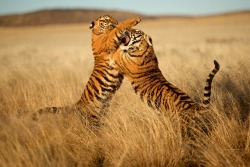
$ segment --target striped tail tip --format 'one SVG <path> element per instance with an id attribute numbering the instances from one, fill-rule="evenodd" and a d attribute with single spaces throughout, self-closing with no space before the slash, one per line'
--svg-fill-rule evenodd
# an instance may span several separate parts
<path id="1" fill-rule="evenodd" d="M 204 91 L 203 104 L 203 108 L 209 108 L 210 100 L 211 92 L 212 82 L 215 75 L 218 71 L 219 71 L 220 67 L 219 63 L 215 60 L 214 59 L 214 64 L 215 66 L 211 73 L 209 75 L 206 81 L 206 85 Z"/>
<path id="2" fill-rule="evenodd" d="M 220 67 L 219 63 L 215 60 L 214 61 L 215 68 L 217 71 L 215 72 L 218 72 L 220 68 Z"/>

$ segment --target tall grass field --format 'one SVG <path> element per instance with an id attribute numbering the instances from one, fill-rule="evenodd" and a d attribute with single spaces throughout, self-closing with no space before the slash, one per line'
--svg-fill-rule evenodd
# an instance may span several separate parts
<path id="1" fill-rule="evenodd" d="M 97 131 L 85 126 L 75 114 L 69 115 L 52 114 L 44 115 L 37 121 L 31 120 L 31 115 L 38 109 L 49 106 L 66 106 L 74 103 L 79 99 L 92 72 L 94 60 L 91 48 L 91 32 L 88 28 L 88 24 L 35 26 L 37 27 L 0 28 L 0 166 L 7 167 L 59 166 L 124 166 L 128 167 L 149 166 L 169 166 L 173 167 L 188 166 L 233 167 L 237 166 L 244 167 L 250 166 L 250 43 L 250 13 L 197 18 L 187 18 L 143 20 L 137 27 L 152 37 L 154 47 L 159 63 L 159 67 L 167 80 L 188 94 L 199 104 L 202 100 L 206 77 L 214 67 L 213 60 L 217 60 L 221 64 L 221 69 L 214 78 L 212 90 L 210 114 L 212 130 L 209 134 L 197 133 L 195 139 L 183 138 L 180 129 L 178 116 L 167 113 L 161 114 L 150 108 L 135 94 L 129 81 L 125 79 L 121 87 L 114 96 L 107 113 L 101 118 L 102 126 Z"/>

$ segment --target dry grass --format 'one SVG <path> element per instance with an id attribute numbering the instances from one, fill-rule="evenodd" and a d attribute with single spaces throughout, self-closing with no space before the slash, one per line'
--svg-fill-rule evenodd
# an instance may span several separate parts
<path id="1" fill-rule="evenodd" d="M 249 120 L 250 102 L 249 98 L 250 90 L 250 62 L 249 58 L 250 48 L 250 24 L 249 15 L 239 15 L 235 16 L 197 19 L 159 20 L 142 22 L 138 27 L 152 36 L 160 67 L 167 79 L 186 92 L 198 102 L 201 98 L 206 77 L 212 68 L 214 58 L 221 63 L 221 70 L 215 78 L 212 96 L 211 120 L 214 128 L 209 136 L 198 132 L 195 142 L 181 137 L 178 118 L 174 116 L 170 121 L 169 115 L 163 116 L 145 106 L 134 93 L 129 83 L 126 79 L 121 88 L 114 96 L 109 113 L 102 119 L 103 125 L 99 131 L 93 131 L 83 126 L 78 117 L 71 115 L 66 117 L 59 115 L 53 115 L 44 116 L 37 122 L 31 120 L 30 115 L 33 111 L 46 106 L 63 106 L 75 102 L 80 96 L 91 72 L 93 67 L 93 58 L 90 45 L 91 35 L 87 25 L 55 26 L 50 26 L 31 28 L 0 28 L 0 69 L 1 73 L 0 82 L 0 166 L 98 166 L 102 165 L 107 166 L 186 166 L 195 164 L 207 166 L 250 166 L 250 133 Z"/>

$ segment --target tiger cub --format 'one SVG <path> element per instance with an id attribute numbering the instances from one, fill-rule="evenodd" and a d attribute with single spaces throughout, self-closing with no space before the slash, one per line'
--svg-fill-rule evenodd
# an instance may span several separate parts
<path id="1" fill-rule="evenodd" d="M 38 110 L 39 114 L 51 112 L 54 113 L 60 112 L 65 110 L 69 111 L 73 110 L 76 111 L 80 111 L 80 114 L 84 116 L 86 122 L 92 124 L 98 124 L 99 120 L 101 116 L 109 105 L 109 101 L 113 98 L 112 97 L 119 88 L 121 84 L 123 79 L 123 75 L 119 72 L 117 67 L 112 58 L 112 54 L 116 51 L 119 45 L 125 29 L 130 28 L 136 25 L 141 21 L 139 17 L 128 19 L 123 22 L 119 24 L 115 19 L 107 15 L 105 15 L 98 18 L 90 24 L 90 29 L 92 29 L 92 47 L 94 58 L 94 68 L 80 99 L 77 103 L 70 106 L 62 107 L 49 107 L 42 109 Z"/>
<path id="2" fill-rule="evenodd" d="M 164 112 L 171 111 L 177 111 L 182 117 L 184 122 L 190 122 L 196 115 L 201 113 L 205 109 L 209 107 L 211 91 L 211 86 L 213 78 L 218 71 L 220 66 L 217 61 L 214 61 L 215 67 L 211 73 L 206 81 L 205 91 L 203 104 L 199 104 L 195 102 L 185 93 L 167 81 L 164 77 L 161 71 L 158 66 L 158 61 L 153 48 L 152 39 L 146 34 L 142 30 L 131 29 L 128 31 L 126 31 L 124 36 L 121 40 L 122 43 L 119 48 L 113 56 L 116 63 L 119 67 L 120 73 L 124 74 L 128 79 L 131 83 L 135 93 L 139 95 L 141 99 L 154 109 Z"/>

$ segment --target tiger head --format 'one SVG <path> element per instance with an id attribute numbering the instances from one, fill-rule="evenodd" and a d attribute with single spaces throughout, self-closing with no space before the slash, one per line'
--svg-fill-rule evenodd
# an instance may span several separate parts
<path id="1" fill-rule="evenodd" d="M 91 23 L 89 27 L 95 34 L 99 35 L 107 32 L 112 30 L 112 29 L 118 25 L 118 22 L 112 17 L 108 15 L 104 15 L 102 16 L 91 22 Z"/>
<path id="2" fill-rule="evenodd" d="M 150 70 L 158 69 L 158 63 L 157 58 L 154 52 L 153 45 L 151 37 L 146 34 L 142 31 L 137 29 L 130 29 L 127 31 L 125 31 L 123 36 L 121 39 L 121 44 L 116 52 L 113 57 L 116 63 L 119 67 L 120 68 L 120 72 L 127 76 L 135 74 L 147 72 L 145 71 Z"/>

